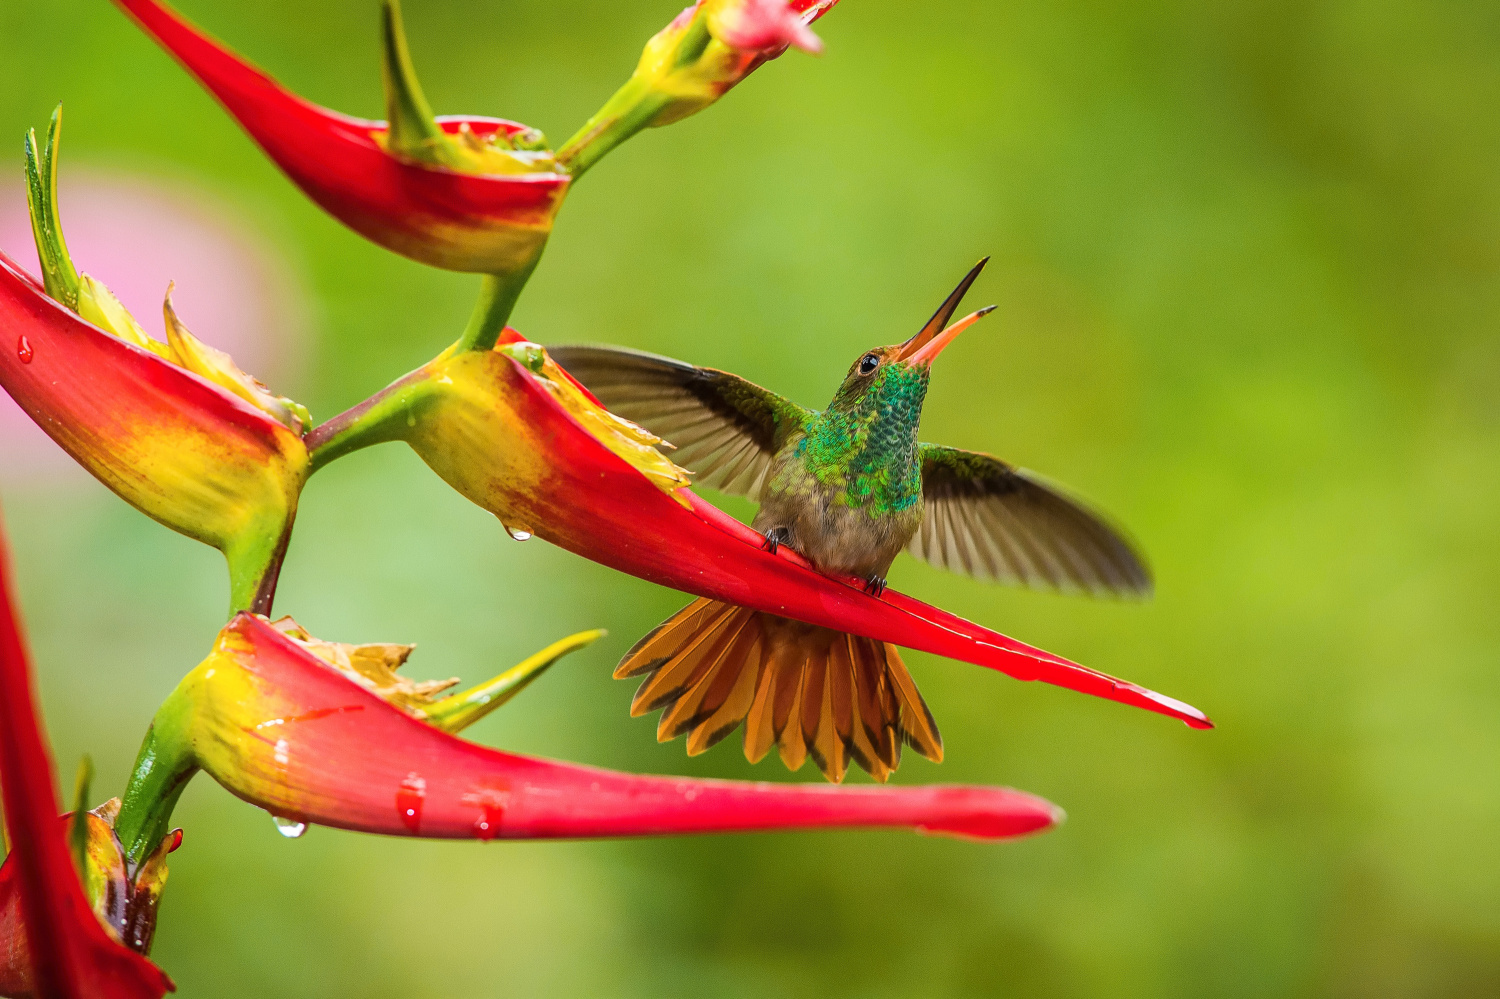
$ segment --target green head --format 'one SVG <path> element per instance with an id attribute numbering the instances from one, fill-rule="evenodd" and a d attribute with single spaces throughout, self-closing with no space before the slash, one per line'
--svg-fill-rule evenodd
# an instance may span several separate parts
<path id="1" fill-rule="evenodd" d="M 848 414 L 859 413 L 911 423 L 913 432 L 925 397 L 931 363 L 962 331 L 992 310 L 995 306 L 987 306 L 949 326 L 949 321 L 971 285 L 988 262 L 986 257 L 975 265 L 917 334 L 902 344 L 873 348 L 855 361 L 829 406 L 830 410 Z"/>
<path id="2" fill-rule="evenodd" d="M 981 261 L 964 279 L 917 335 L 902 344 L 876 348 L 857 358 L 828 408 L 811 422 L 797 452 L 807 470 L 831 493 L 834 501 L 884 514 L 913 509 L 921 500 L 921 472 L 917 434 L 932 361 L 961 331 L 993 308 L 983 309 L 949 326 L 950 319 L 986 261 Z"/>

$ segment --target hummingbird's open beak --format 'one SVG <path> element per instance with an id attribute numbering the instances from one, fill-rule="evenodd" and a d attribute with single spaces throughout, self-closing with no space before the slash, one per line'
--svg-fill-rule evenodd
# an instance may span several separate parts
<path id="1" fill-rule="evenodd" d="M 913 337 L 902 345 L 895 359 L 903 362 L 929 365 L 963 330 L 995 308 L 988 306 L 950 325 L 949 321 L 961 303 L 963 298 L 988 261 L 987 256 L 977 263 L 947 298 L 924 327 Z"/>

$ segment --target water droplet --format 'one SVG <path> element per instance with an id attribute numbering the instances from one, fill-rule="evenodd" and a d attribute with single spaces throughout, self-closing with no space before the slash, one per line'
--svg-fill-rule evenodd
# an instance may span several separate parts
<path id="1" fill-rule="evenodd" d="M 484 841 L 490 841 L 498 835 L 503 814 L 503 808 L 498 804 L 482 803 L 481 808 L 481 815 L 476 821 L 474 827 L 475 838 Z"/>
<path id="2" fill-rule="evenodd" d="M 278 832 L 284 837 L 291 839 L 300 838 L 306 832 L 307 824 L 297 820 L 273 814 L 273 820 Z"/>
<path id="3" fill-rule="evenodd" d="M 529 532 L 524 530 L 512 528 L 507 525 L 503 525 L 506 531 L 513 540 L 518 541 L 525 541 L 530 539 L 533 535 Z"/>
<path id="4" fill-rule="evenodd" d="M 274 759 L 277 764 L 284 767 L 288 765 L 289 761 L 289 742 L 285 739 L 280 739 L 275 743 L 274 750 Z"/>
<path id="5" fill-rule="evenodd" d="M 34 358 L 34 351 L 28 339 L 25 335 L 21 335 L 18 341 L 17 352 L 19 360 L 24 364 L 30 364 Z"/>
<path id="6" fill-rule="evenodd" d="M 414 772 L 405 778 L 395 796 L 396 809 L 403 823 L 411 833 L 418 834 L 420 827 L 421 815 L 426 792 L 426 780 Z"/>

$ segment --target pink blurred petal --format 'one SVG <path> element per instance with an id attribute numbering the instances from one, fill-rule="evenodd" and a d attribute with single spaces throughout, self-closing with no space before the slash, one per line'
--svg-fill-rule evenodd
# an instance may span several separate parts
<path id="1" fill-rule="evenodd" d="M 760 52 L 794 46 L 811 53 L 822 52 L 822 41 L 805 22 L 804 17 L 784 0 L 741 0 L 718 10 L 714 19 L 715 34 L 723 41 L 737 49 Z"/>

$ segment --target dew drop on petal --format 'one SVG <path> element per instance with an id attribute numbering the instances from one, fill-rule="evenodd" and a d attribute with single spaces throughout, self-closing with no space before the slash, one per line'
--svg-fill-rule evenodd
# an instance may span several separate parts
<path id="1" fill-rule="evenodd" d="M 426 792 L 426 783 L 424 778 L 413 772 L 404 779 L 395 796 L 396 809 L 402 822 L 411 833 L 416 834 L 420 831 L 421 815 Z"/>
<path id="2" fill-rule="evenodd" d="M 19 360 L 24 364 L 30 364 L 34 358 L 34 351 L 28 339 L 25 335 L 21 335 L 18 340 L 17 353 Z"/>
<path id="3" fill-rule="evenodd" d="M 278 832 L 284 837 L 291 839 L 300 838 L 306 832 L 307 824 L 297 820 L 273 814 L 273 820 Z"/>
<path id="4" fill-rule="evenodd" d="M 498 835 L 503 814 L 503 808 L 497 804 L 481 803 L 481 814 L 474 824 L 474 832 L 475 838 L 481 841 L 488 841 L 493 839 Z"/>
<path id="5" fill-rule="evenodd" d="M 508 535 L 515 541 L 525 541 L 530 539 L 533 535 L 529 532 L 524 530 L 513 528 L 507 525 L 503 525 Z"/>

